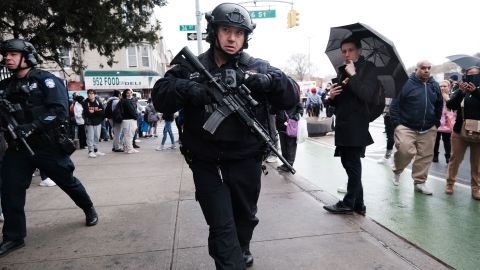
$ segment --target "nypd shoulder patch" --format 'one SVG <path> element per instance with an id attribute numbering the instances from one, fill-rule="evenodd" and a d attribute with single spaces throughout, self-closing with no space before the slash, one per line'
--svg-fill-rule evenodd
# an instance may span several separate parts
<path id="1" fill-rule="evenodd" d="M 53 88 L 55 87 L 55 83 L 53 79 L 49 78 L 48 77 L 45 81 L 45 85 L 49 88 Z"/>

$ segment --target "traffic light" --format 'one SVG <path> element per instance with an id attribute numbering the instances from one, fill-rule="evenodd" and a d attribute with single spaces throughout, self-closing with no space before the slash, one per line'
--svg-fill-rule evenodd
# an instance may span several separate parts
<path id="1" fill-rule="evenodd" d="M 288 14 L 287 22 L 288 24 L 288 28 L 292 28 L 299 25 L 298 20 L 299 22 L 299 13 L 293 9 L 291 9 Z"/>

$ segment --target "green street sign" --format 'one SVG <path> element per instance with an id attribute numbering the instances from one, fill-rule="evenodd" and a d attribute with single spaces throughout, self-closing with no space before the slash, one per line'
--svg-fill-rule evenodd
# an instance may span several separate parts
<path id="1" fill-rule="evenodd" d="M 179 31 L 195 31 L 196 29 L 196 25 L 180 25 L 179 29 L 181 30 Z"/>
<path id="2" fill-rule="evenodd" d="M 252 19 L 273 18 L 277 17 L 276 16 L 276 11 L 274 10 L 257 10 L 255 11 L 251 11 L 249 12 Z"/>

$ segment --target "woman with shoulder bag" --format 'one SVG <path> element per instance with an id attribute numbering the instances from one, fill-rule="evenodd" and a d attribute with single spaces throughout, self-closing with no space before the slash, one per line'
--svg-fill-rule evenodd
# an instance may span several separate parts
<path id="1" fill-rule="evenodd" d="M 476 125 L 476 130 L 480 129 L 480 90 L 479 83 L 475 84 L 471 82 L 480 82 L 480 67 L 471 67 L 465 71 L 464 82 L 461 83 L 459 89 L 453 93 L 451 98 L 446 102 L 447 108 L 457 111 L 456 121 L 454 126 L 451 140 L 452 152 L 448 168 L 447 182 L 445 190 L 446 194 L 453 194 L 453 188 L 460 164 L 463 160 L 467 147 L 470 147 L 471 184 L 471 190 L 472 198 L 476 200 L 480 200 L 480 189 L 479 185 L 480 169 L 480 141 L 474 139 L 475 135 L 480 135 L 474 132 L 472 137 L 464 137 L 461 130 L 465 128 L 465 123 L 472 125 Z"/>

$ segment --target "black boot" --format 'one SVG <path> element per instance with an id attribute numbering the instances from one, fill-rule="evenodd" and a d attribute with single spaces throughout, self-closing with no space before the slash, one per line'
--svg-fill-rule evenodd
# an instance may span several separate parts
<path id="1" fill-rule="evenodd" d="M 433 160 L 432 161 L 436 163 L 440 162 L 439 161 L 438 157 L 439 153 L 434 153 Z"/>
<path id="2" fill-rule="evenodd" d="M 243 251 L 243 257 L 245 264 L 247 267 L 251 267 L 253 264 L 254 260 L 253 256 L 249 250 L 250 249 L 247 249 Z"/>
<path id="3" fill-rule="evenodd" d="M 96 212 L 94 207 L 92 205 L 92 207 L 85 210 L 84 210 L 86 218 L 86 226 L 93 226 L 97 224 L 98 222 L 98 216 Z"/>
<path id="4" fill-rule="evenodd" d="M 25 246 L 24 240 L 22 238 L 21 240 L 11 241 L 4 241 L 1 243 L 0 244 L 0 258 L 6 255 L 15 250 Z"/>

